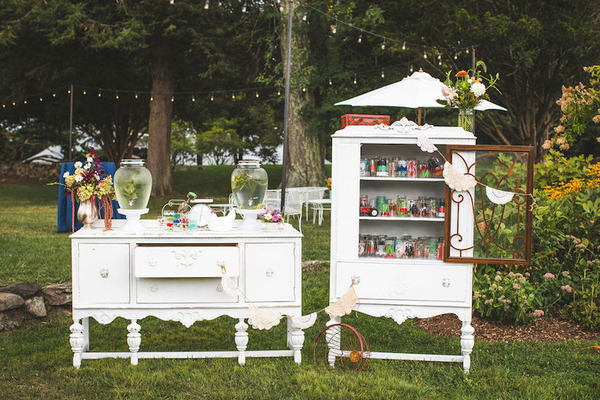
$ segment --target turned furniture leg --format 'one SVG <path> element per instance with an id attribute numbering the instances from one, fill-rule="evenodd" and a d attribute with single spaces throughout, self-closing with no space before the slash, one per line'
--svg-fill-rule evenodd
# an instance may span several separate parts
<path id="1" fill-rule="evenodd" d="M 235 326 L 236 330 L 235 337 L 235 342 L 239 353 L 238 357 L 238 361 L 240 365 L 245 365 L 245 351 L 247 347 L 248 341 L 248 332 L 247 334 L 248 325 L 245 323 L 243 318 L 240 318 L 238 323 Z"/>
<path id="2" fill-rule="evenodd" d="M 86 317 L 82 319 L 82 324 L 84 328 L 83 330 L 84 340 L 84 351 L 89 351 L 90 346 L 89 345 L 89 317 Z"/>
<path id="3" fill-rule="evenodd" d="M 76 368 L 80 368 L 81 364 L 82 356 L 86 346 L 86 341 L 85 339 L 86 335 L 84 332 L 85 327 L 81 324 L 79 319 L 74 319 L 74 323 L 70 327 L 71 334 L 70 335 L 70 343 L 72 350 L 74 354 L 73 361 L 73 366 Z"/>
<path id="4" fill-rule="evenodd" d="M 326 334 L 326 339 L 329 347 L 328 358 L 328 362 L 331 367 L 335 367 L 335 361 L 337 356 L 341 355 L 340 341 L 341 327 L 337 326 L 332 328 L 327 329 Z M 341 322 L 341 318 L 337 317 L 333 317 L 327 323 L 327 327 Z"/>
<path id="5" fill-rule="evenodd" d="M 141 325 L 137 324 L 136 319 L 132 319 L 130 324 L 127 327 L 128 332 L 127 337 L 127 342 L 131 353 L 131 365 L 138 365 L 138 357 L 137 353 L 139 350 L 141 343 L 141 333 L 140 335 Z"/>
<path id="6" fill-rule="evenodd" d="M 287 335 L 287 339 L 288 347 L 293 350 L 294 362 L 301 365 L 301 351 L 305 339 L 305 335 L 303 330 L 293 325 L 293 317 L 287 317 L 287 328 L 288 332 Z"/>
<path id="7" fill-rule="evenodd" d="M 463 356 L 463 368 L 465 373 L 468 374 L 470 369 L 470 355 L 473 349 L 474 345 L 474 328 L 470 325 L 471 320 L 462 321 L 461 336 L 461 341 L 460 339 L 461 347 L 461 352 Z"/>

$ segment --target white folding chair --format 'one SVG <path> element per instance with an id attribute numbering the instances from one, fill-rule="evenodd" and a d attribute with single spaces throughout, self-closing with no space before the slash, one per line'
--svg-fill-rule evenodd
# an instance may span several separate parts
<path id="1" fill-rule="evenodd" d="M 291 190 L 286 190 L 285 200 L 285 205 L 284 214 L 287 222 L 289 223 L 289 217 L 298 217 L 299 225 L 299 230 L 302 234 L 301 223 L 302 219 L 303 199 L 303 193 L 299 191 Z"/>
<path id="2" fill-rule="evenodd" d="M 328 189 L 324 187 L 308 187 L 305 193 L 305 203 L 304 201 L 305 209 L 305 213 L 306 219 L 308 222 L 309 214 L 309 207 L 313 207 L 311 203 L 315 200 L 323 199 L 325 191 Z"/>

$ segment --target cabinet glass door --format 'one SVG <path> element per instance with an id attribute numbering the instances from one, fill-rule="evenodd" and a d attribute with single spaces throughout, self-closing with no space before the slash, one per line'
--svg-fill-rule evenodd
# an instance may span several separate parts
<path id="1" fill-rule="evenodd" d="M 501 264 L 529 264 L 531 256 L 531 245 L 533 165 L 533 146 L 496 146 L 474 145 L 472 146 L 448 146 L 447 157 L 459 178 L 454 190 L 446 185 L 447 217 L 445 223 L 445 238 L 444 261 Z M 466 177 L 466 187 L 470 178 L 474 187 L 461 190 L 460 177 Z"/>

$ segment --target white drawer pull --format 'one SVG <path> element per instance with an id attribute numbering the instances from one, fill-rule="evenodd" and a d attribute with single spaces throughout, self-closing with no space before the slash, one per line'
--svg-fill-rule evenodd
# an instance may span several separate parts
<path id="1" fill-rule="evenodd" d="M 102 278 L 108 278 L 109 274 L 109 270 L 107 269 L 103 269 L 99 271 L 100 274 Z"/>
<path id="2" fill-rule="evenodd" d="M 223 292 L 224 290 L 222 285 L 220 284 L 216 287 L 216 291 L 219 292 Z"/>
<path id="3" fill-rule="evenodd" d="M 451 283 L 449 278 L 445 278 L 443 279 L 442 280 L 442 286 L 446 288 L 448 288 L 450 286 L 450 282 Z"/>
<path id="4" fill-rule="evenodd" d="M 155 286 L 151 286 L 150 291 L 151 289 L 151 292 L 155 293 L 159 290 L 158 286 L 154 285 Z"/>
<path id="5" fill-rule="evenodd" d="M 356 285 L 360 284 L 361 279 L 359 275 L 355 275 L 351 277 L 352 284 Z"/>
<path id="6" fill-rule="evenodd" d="M 272 277 L 274 275 L 274 271 L 272 269 L 268 269 L 267 271 L 266 269 L 266 276 L 268 277 Z"/>
<path id="7" fill-rule="evenodd" d="M 157 265 L 157 261 L 155 259 L 151 259 L 152 260 L 149 260 L 148 264 L 150 265 L 148 266 L 155 267 Z"/>

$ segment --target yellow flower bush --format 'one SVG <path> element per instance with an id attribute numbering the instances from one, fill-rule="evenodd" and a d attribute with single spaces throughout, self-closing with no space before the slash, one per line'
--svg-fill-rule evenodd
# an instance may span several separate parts
<path id="1" fill-rule="evenodd" d="M 574 179 L 566 182 L 560 182 L 553 187 L 545 185 L 543 189 L 550 199 L 557 200 L 567 195 L 577 194 L 578 193 L 589 188 L 600 188 L 600 163 L 596 163 L 586 168 L 587 178 Z"/>

